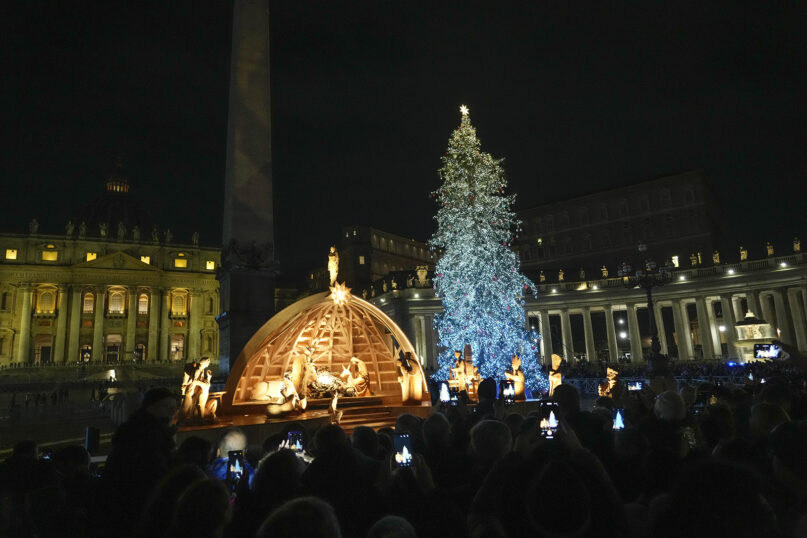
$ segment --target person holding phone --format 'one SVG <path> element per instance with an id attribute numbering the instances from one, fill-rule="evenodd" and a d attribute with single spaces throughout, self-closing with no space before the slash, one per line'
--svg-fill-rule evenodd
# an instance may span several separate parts
<path id="1" fill-rule="evenodd" d="M 243 431 L 238 428 L 233 427 L 226 430 L 221 439 L 218 446 L 216 459 L 208 465 L 207 470 L 208 475 L 214 478 L 227 482 L 230 475 L 231 467 L 231 458 L 230 453 L 239 452 L 243 455 L 247 447 L 247 438 Z M 250 484 L 251 484 L 254 477 L 254 470 L 247 460 L 243 459 L 239 464 L 243 468 L 234 470 L 247 476 Z"/>

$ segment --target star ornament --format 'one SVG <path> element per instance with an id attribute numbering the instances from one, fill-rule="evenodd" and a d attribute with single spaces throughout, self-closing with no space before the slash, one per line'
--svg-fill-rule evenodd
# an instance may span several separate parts
<path id="1" fill-rule="evenodd" d="M 351 288 L 348 288 L 345 283 L 341 283 L 341 284 L 337 282 L 334 286 L 330 287 L 331 293 L 330 297 L 336 305 L 342 305 L 346 304 L 350 301 L 351 295 Z"/>
<path id="2" fill-rule="evenodd" d="M 463 116 L 467 116 L 469 114 L 469 110 L 467 106 L 463 105 L 460 106 L 460 111 Z"/>

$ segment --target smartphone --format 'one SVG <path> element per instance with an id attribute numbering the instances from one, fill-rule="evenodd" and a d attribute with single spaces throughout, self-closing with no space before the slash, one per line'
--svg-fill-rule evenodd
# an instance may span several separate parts
<path id="1" fill-rule="evenodd" d="M 515 400 L 515 393 L 514 384 L 512 380 L 501 381 L 500 390 L 501 397 L 505 406 L 509 406 L 514 404 Z"/>
<path id="2" fill-rule="evenodd" d="M 395 452 L 394 456 L 396 467 L 411 467 L 413 464 L 413 459 L 411 438 L 409 433 L 396 433 L 394 436 L 394 446 Z"/>
<path id="3" fill-rule="evenodd" d="M 41 459 L 47 461 L 51 461 L 53 458 L 53 454 L 52 450 L 44 450 L 42 453 Z"/>
<path id="4" fill-rule="evenodd" d="M 449 404 L 452 406 L 457 406 L 459 402 L 459 390 L 457 389 L 450 389 L 449 394 Z"/>
<path id="5" fill-rule="evenodd" d="M 634 381 L 632 382 L 628 382 L 627 386 L 627 390 L 630 391 L 641 391 L 643 388 L 643 382 L 641 381 Z"/>
<path id="6" fill-rule="evenodd" d="M 289 431 L 287 434 L 288 447 L 296 453 L 300 453 L 304 452 L 303 435 L 302 431 Z"/>
<path id="7" fill-rule="evenodd" d="M 624 409 L 617 408 L 613 410 L 613 430 L 617 431 L 625 429 L 624 418 Z"/>
<path id="8" fill-rule="evenodd" d="M 243 451 L 228 451 L 227 483 L 230 487 L 232 492 L 235 492 L 243 476 L 245 469 Z"/>
<path id="9" fill-rule="evenodd" d="M 448 385 L 445 382 L 440 384 L 440 392 L 439 390 L 440 398 L 440 402 L 443 404 L 448 404 L 450 401 L 450 393 Z"/>
<path id="10" fill-rule="evenodd" d="M 554 439 L 559 425 L 559 414 L 557 402 L 549 401 L 542 401 L 540 404 L 540 411 L 539 434 L 542 438 L 549 439 Z"/>

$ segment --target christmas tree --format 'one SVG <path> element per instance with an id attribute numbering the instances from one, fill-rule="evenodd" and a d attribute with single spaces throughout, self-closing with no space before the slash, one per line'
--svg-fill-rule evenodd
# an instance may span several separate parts
<path id="1" fill-rule="evenodd" d="M 546 389 L 546 380 L 537 363 L 537 335 L 526 330 L 523 295 L 536 292 L 534 284 L 519 272 L 519 259 L 510 246 L 519 223 L 511 209 L 516 196 L 505 193 L 506 181 L 501 161 L 481 151 L 481 144 L 471 123 L 467 108 L 463 106 L 460 127 L 453 132 L 439 172 L 443 184 L 433 194 L 440 206 L 436 218 L 439 227 L 428 243 L 432 249 L 441 253 L 435 272 L 434 288 L 445 309 L 435 319 L 441 347 L 435 379 L 447 379 L 455 361 L 453 352 L 471 346 L 475 363 L 483 377 L 501 379 L 510 367 L 512 354 L 520 355 L 528 386 L 532 389 Z"/>

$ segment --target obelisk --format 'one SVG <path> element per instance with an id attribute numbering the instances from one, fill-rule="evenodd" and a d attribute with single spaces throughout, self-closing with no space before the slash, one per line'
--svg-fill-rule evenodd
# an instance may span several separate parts
<path id="1" fill-rule="evenodd" d="M 271 168 L 271 142 L 269 24 L 268 0 L 236 0 L 234 6 L 228 118 L 228 132 L 224 195 L 222 268 L 219 273 L 221 300 L 221 314 L 218 318 L 220 329 L 220 372 L 226 373 L 248 340 L 274 313 L 274 281 L 273 192 Z"/>

